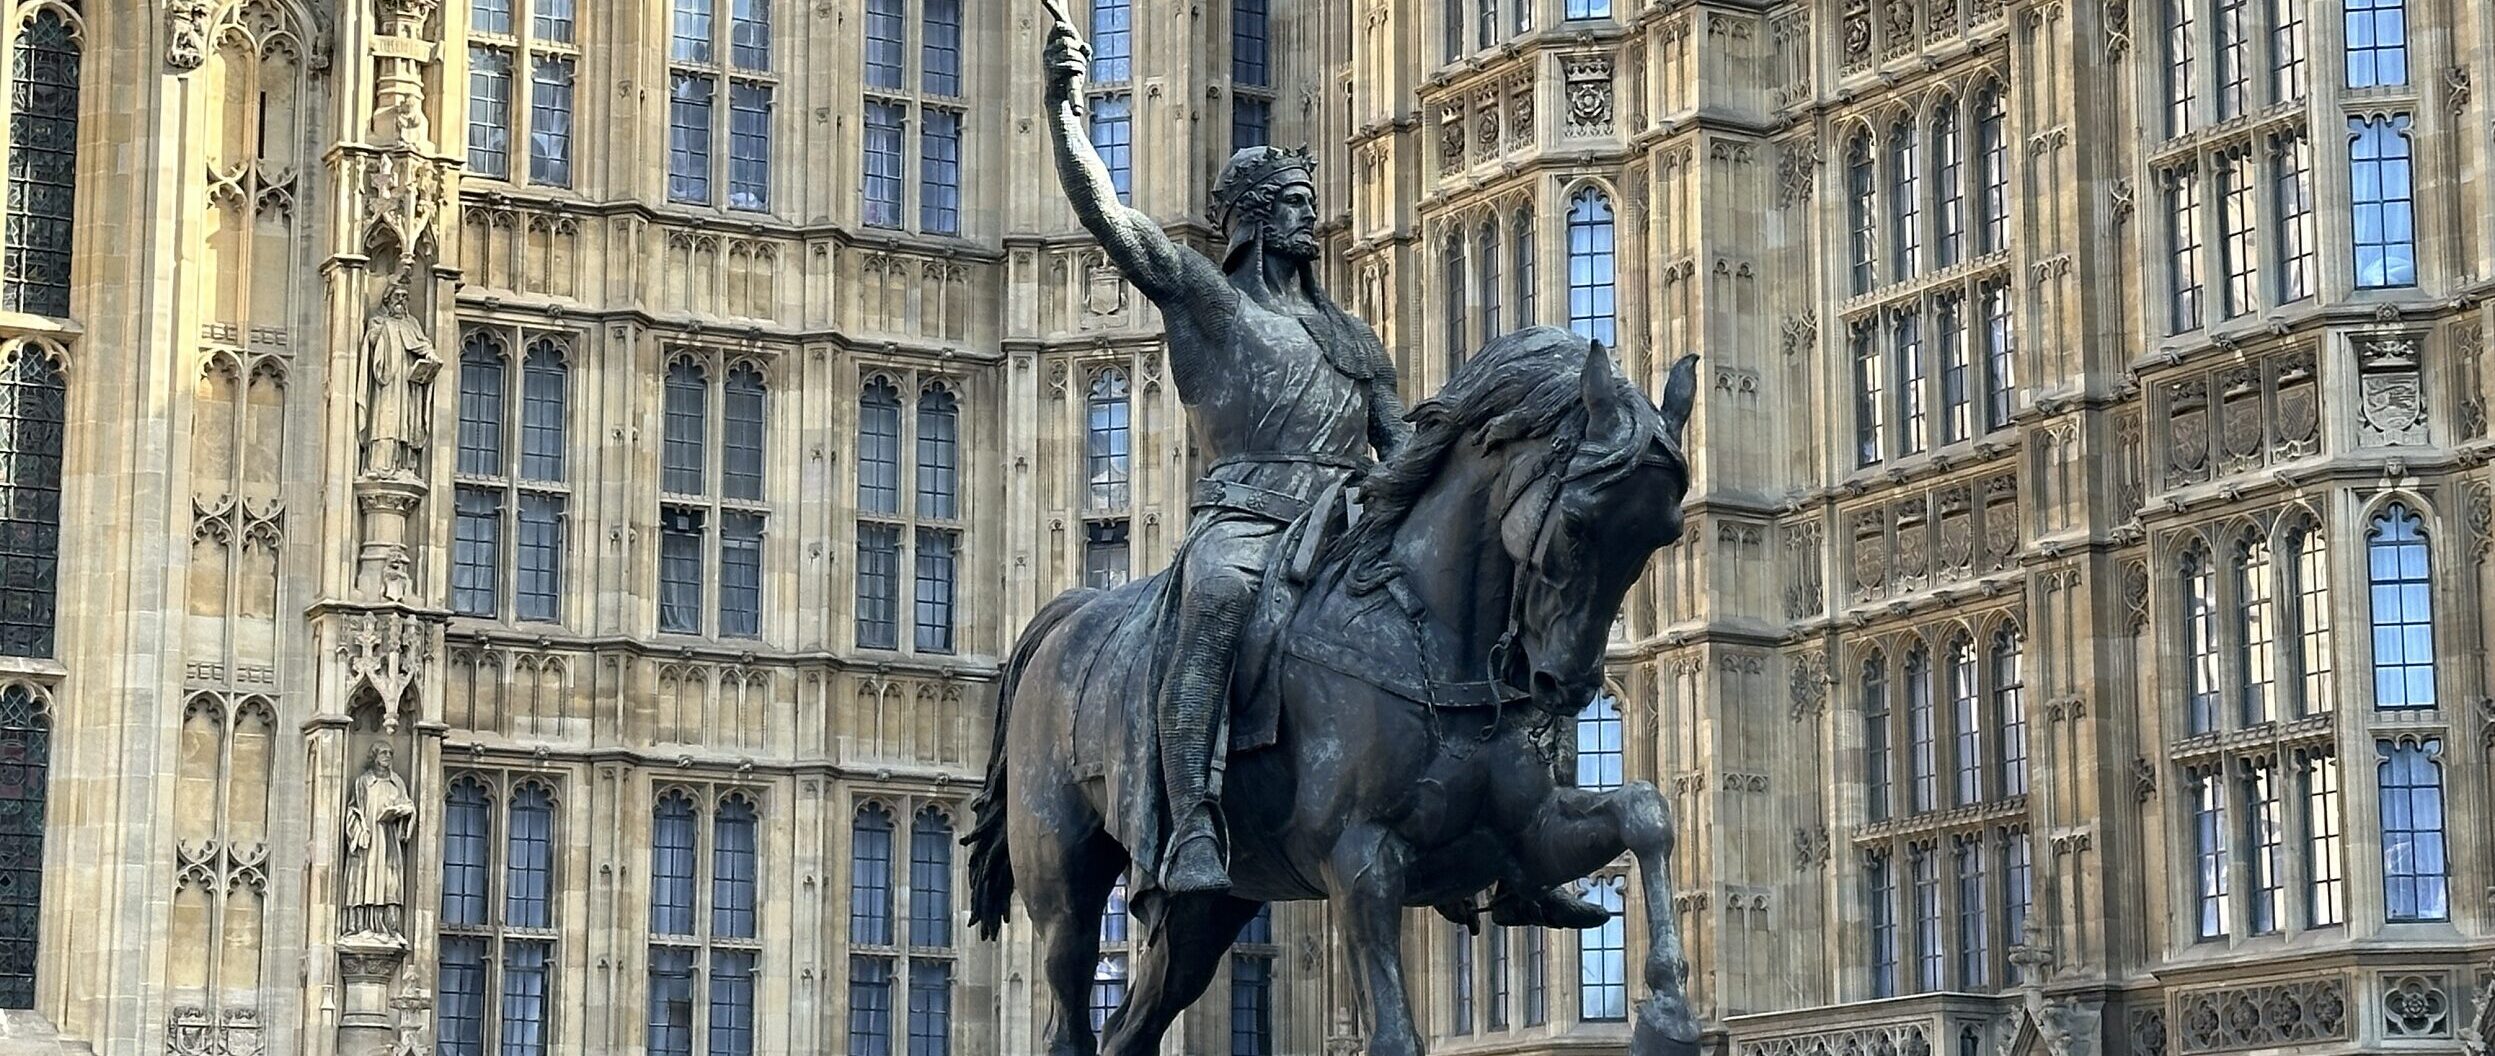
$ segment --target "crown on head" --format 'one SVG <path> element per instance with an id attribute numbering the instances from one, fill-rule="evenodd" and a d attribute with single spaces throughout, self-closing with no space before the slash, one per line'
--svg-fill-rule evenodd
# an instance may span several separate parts
<path id="1" fill-rule="evenodd" d="M 1304 148 L 1284 149 L 1269 146 L 1240 151 L 1225 167 L 1212 191 L 1215 204 L 1215 221 L 1226 225 L 1233 210 L 1255 192 L 1296 171 L 1305 177 L 1313 175 L 1316 164 L 1312 154 Z"/>

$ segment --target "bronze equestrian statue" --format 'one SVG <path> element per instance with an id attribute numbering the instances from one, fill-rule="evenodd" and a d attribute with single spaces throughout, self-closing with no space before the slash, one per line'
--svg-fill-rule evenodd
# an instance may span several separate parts
<path id="1" fill-rule="evenodd" d="M 1595 926 L 1610 915 L 1556 888 L 1633 851 L 1643 875 L 1650 943 L 1632 1053 L 1645 1056 L 1696 1051 L 1667 865 L 1673 837 L 1663 798 L 1648 784 L 1592 793 L 1556 784 L 1557 733 L 1598 691 L 1610 624 L 1649 554 L 1677 538 L 1688 472 L 1679 441 L 1695 392 L 1694 358 L 1676 365 L 1659 409 L 1625 382 L 1600 346 L 1555 328 L 1530 329 L 1495 340 L 1404 422 L 1391 364 L 1371 330 L 1327 300 L 1315 283 L 1314 194 L 1305 153 L 1253 148 L 1234 155 L 1214 190 L 1229 246 L 1219 267 L 1118 202 L 1081 123 L 1088 50 L 1061 17 L 1049 36 L 1047 98 L 1060 176 L 1081 220 L 1166 317 L 1171 373 L 1211 461 L 1173 568 L 1111 591 L 1073 590 L 1042 607 L 1018 642 L 1002 677 L 994 750 L 971 834 L 972 922 L 993 937 L 1020 879 L 1057 1006 L 1048 1031 L 1049 1056 L 1145 1056 L 1207 985 L 1237 932 L 1264 902 L 1329 898 L 1336 903 L 1368 1014 L 1369 1053 L 1387 1056 L 1421 1052 L 1400 975 L 1401 907 L 1427 905 L 1469 920 L 1477 893 L 1494 887 L 1493 917 L 1517 925 Z M 1087 1016 L 1103 904 L 1129 865 L 1151 942 L 1099 1049 Z"/>

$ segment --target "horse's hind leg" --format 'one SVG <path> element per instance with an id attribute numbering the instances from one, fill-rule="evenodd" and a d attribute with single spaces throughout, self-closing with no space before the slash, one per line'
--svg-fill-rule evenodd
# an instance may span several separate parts
<path id="1" fill-rule="evenodd" d="M 1060 857 L 1057 862 L 1025 862 L 1019 854 L 1015 866 L 1017 876 L 1031 878 L 1063 876 L 1065 885 L 1026 882 L 1021 893 L 1040 947 L 1042 973 L 1055 999 L 1045 1038 L 1047 1056 L 1096 1056 L 1096 1041 L 1090 1022 L 1090 992 L 1098 962 L 1100 922 L 1108 896 L 1127 865 L 1127 854 L 1104 832 L 1093 826 L 1085 836 L 1071 842 L 1046 842 L 1040 833 L 1014 832 L 1012 848 L 1033 858 Z"/>
<path id="2" fill-rule="evenodd" d="M 1257 914 L 1260 903 L 1213 892 L 1169 896 L 1161 931 L 1140 957 L 1132 989 L 1110 1024 L 1103 1052 L 1107 1056 L 1152 1056 L 1177 1016 L 1203 994 L 1242 927 Z"/>
<path id="3" fill-rule="evenodd" d="M 1537 884 L 1556 884 L 1581 877 L 1629 849 L 1637 858 L 1650 935 L 1643 973 L 1649 996 L 1639 1003 L 1630 1049 L 1631 1056 L 1696 1056 L 1700 1031 L 1685 990 L 1689 972 L 1675 908 L 1670 859 L 1677 837 L 1666 801 L 1652 784 L 1640 781 L 1604 793 L 1565 788 L 1556 790 L 1520 843 L 1519 854 L 1529 878 Z"/>

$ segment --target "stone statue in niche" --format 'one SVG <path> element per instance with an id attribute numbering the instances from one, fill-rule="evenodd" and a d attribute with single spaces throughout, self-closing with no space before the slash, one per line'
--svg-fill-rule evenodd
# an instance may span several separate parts
<path id="1" fill-rule="evenodd" d="M 379 477 L 415 478 L 432 419 L 428 390 L 443 363 L 423 324 L 410 312 L 408 282 L 403 276 L 391 284 L 369 322 L 362 341 L 364 384 L 358 395 L 358 421 L 366 474 Z"/>
<path id="2" fill-rule="evenodd" d="M 394 769 L 394 750 L 386 740 L 372 745 L 364 768 L 351 786 L 346 817 L 347 855 L 344 932 L 350 937 L 404 943 L 406 854 L 415 824 L 416 808 L 406 783 Z"/>

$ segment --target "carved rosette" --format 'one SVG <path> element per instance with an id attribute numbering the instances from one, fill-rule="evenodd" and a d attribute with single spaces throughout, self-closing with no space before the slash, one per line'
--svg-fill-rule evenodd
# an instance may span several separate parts
<path id="1" fill-rule="evenodd" d="M 1841 16 L 1843 50 L 1842 63 L 1844 71 L 1849 73 L 1868 68 L 1872 60 L 1872 23 L 1870 13 L 1870 0 L 1846 0 Z"/>
<path id="2" fill-rule="evenodd" d="M 1601 135 L 1613 132 L 1615 119 L 1613 65 L 1610 56 L 1597 54 L 1567 57 L 1563 62 L 1568 110 L 1565 131 L 1572 136 Z"/>

